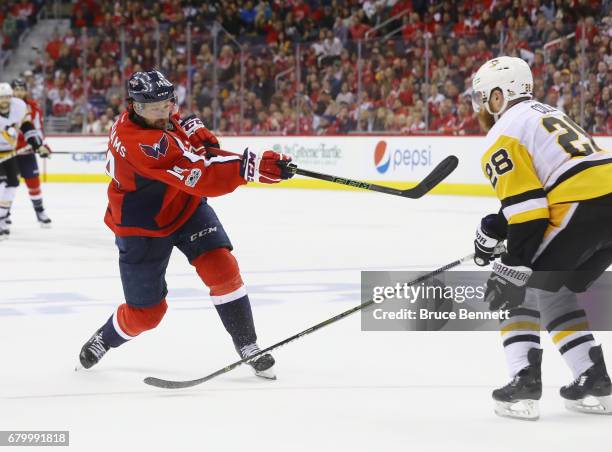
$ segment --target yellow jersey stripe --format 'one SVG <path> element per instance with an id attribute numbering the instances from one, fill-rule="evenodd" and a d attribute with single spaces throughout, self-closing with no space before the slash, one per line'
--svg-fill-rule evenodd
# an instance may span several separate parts
<path id="1" fill-rule="evenodd" d="M 531 210 L 519 213 L 514 215 L 508 220 L 508 224 L 517 224 L 526 222 L 538 219 L 549 219 L 549 208 L 539 208 L 537 209 Z"/>
<path id="2" fill-rule="evenodd" d="M 548 193 L 547 197 L 550 204 L 564 203 L 592 199 L 612 193 L 612 163 L 608 163 L 603 165 L 593 166 L 585 169 L 559 184 Z"/>
<path id="3" fill-rule="evenodd" d="M 556 344 L 563 340 L 565 338 L 574 333 L 583 331 L 588 330 L 589 326 L 588 327 L 588 322 L 582 322 L 571 327 L 567 330 L 556 333 L 552 338 L 553 343 Z"/>
<path id="4" fill-rule="evenodd" d="M 516 322 L 510 323 L 506 325 L 500 329 L 502 335 L 507 334 L 508 332 L 520 330 L 518 331 L 540 331 L 540 325 L 537 323 L 525 321 Z"/>

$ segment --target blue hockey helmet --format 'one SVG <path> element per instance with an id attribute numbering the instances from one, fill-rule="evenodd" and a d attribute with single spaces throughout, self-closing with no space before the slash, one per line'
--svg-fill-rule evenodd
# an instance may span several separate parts
<path id="1" fill-rule="evenodd" d="M 147 71 L 135 72 L 130 78 L 127 85 L 128 99 L 134 102 L 141 103 L 153 103 L 175 98 L 174 85 L 160 72 L 155 70 L 153 71 Z"/>

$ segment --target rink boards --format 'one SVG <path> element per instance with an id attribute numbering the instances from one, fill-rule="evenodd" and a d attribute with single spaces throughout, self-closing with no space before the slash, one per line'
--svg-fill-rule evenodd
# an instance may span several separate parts
<path id="1" fill-rule="evenodd" d="M 241 152 L 247 147 L 257 150 L 271 149 L 291 155 L 293 159 L 300 167 L 314 171 L 402 188 L 406 188 L 423 178 L 446 156 L 453 154 L 459 157 L 460 163 L 454 173 L 435 189 L 432 193 L 467 195 L 492 195 L 492 191 L 480 169 L 480 157 L 483 151 L 482 146 L 484 138 L 480 136 L 368 136 L 336 136 L 316 137 L 308 136 L 222 137 L 220 141 L 224 149 Z M 109 179 L 104 173 L 107 136 L 52 136 L 47 139 L 53 151 L 70 154 L 55 154 L 52 159 L 42 162 L 43 181 L 51 182 L 105 182 Z M 313 179 L 297 177 L 281 185 L 285 187 L 321 189 L 351 189 L 344 186 Z M 600 136 L 595 138 L 601 148 L 611 150 L 612 136 Z"/>

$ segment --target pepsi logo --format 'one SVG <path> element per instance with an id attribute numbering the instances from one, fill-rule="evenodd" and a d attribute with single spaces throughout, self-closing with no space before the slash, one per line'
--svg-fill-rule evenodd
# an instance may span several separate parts
<path id="1" fill-rule="evenodd" d="M 387 149 L 387 143 L 384 141 L 379 141 L 375 147 L 374 158 L 374 163 L 376 168 L 378 172 L 382 174 L 386 173 L 389 168 L 391 160 L 389 151 Z"/>

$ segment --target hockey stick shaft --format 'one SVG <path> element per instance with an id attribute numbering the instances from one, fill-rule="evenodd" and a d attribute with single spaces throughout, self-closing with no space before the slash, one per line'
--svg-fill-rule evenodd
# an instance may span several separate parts
<path id="1" fill-rule="evenodd" d="M 4 162 L 18 156 L 31 154 L 35 152 L 32 150 L 30 144 L 18 150 L 12 152 L 8 155 L 4 157 L 0 158 L 0 163 Z M 84 153 L 80 152 L 64 151 L 54 151 L 49 156 L 59 155 L 84 154 Z M 104 151 L 97 151 L 95 152 L 84 152 L 87 154 L 98 155 L 102 155 L 107 153 Z"/>
<path id="2" fill-rule="evenodd" d="M 209 375 L 198 379 L 185 381 L 173 381 L 150 377 L 145 378 L 144 382 L 149 385 L 161 388 L 172 389 L 186 388 L 198 385 L 230 371 L 248 362 L 256 359 L 260 356 L 323 328 L 374 304 L 373 299 L 341 313 L 294 335 L 264 349 L 248 358 L 237 361 Z M 414 285 L 433 277 L 450 269 L 458 266 L 474 257 L 474 254 L 470 254 L 423 275 L 407 283 L 409 286 Z"/>
<path id="3" fill-rule="evenodd" d="M 11 151 L 10 154 L 4 157 L 0 158 L 0 163 L 2 163 L 20 155 L 25 155 L 29 154 L 33 152 L 31 146 L 27 145 L 23 147 L 14 151 Z"/>
<path id="4" fill-rule="evenodd" d="M 299 168 L 294 164 L 289 164 L 285 166 L 291 173 L 303 176 L 326 181 L 333 183 L 386 194 L 415 199 L 423 196 L 432 189 L 454 171 L 458 164 L 457 156 L 451 155 L 444 159 L 421 181 L 413 188 L 402 190 L 391 187 L 383 186 L 363 181 L 330 175 L 309 170 Z M 229 156 L 242 156 L 234 152 L 213 148 L 207 148 L 206 150 L 214 154 Z"/>
<path id="5" fill-rule="evenodd" d="M 449 156 L 437 165 L 425 178 L 430 178 L 434 176 L 439 180 L 426 191 L 418 190 L 412 192 L 412 189 L 402 190 L 391 187 L 383 186 L 363 181 L 340 177 L 303 169 L 296 167 L 298 166 L 288 165 L 288 169 L 295 174 L 326 181 L 333 183 L 376 192 L 404 197 L 419 197 L 423 195 L 452 172 L 455 168 L 450 169 L 450 164 L 455 157 Z M 413 188 L 419 187 L 420 183 Z M 418 194 L 420 196 L 412 196 Z"/>
<path id="6" fill-rule="evenodd" d="M 64 155 L 81 154 L 102 155 L 106 154 L 108 152 L 104 151 L 84 152 L 64 151 L 52 151 L 50 155 Z"/>

